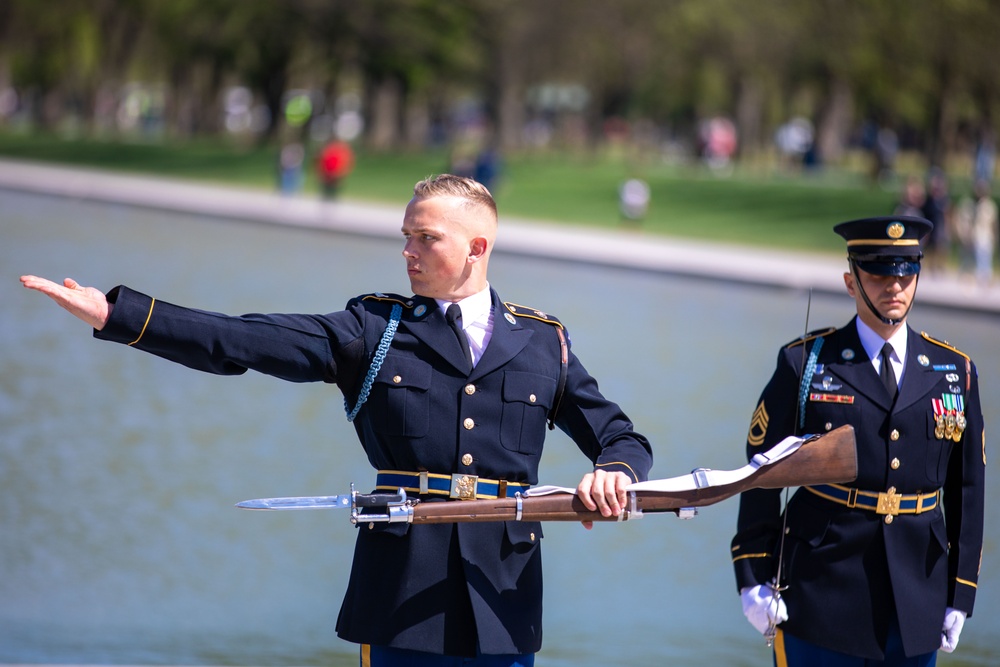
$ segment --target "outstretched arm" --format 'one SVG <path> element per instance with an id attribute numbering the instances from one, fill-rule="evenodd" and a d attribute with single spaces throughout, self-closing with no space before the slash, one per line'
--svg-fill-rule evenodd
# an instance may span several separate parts
<path id="1" fill-rule="evenodd" d="M 20 280 L 26 288 L 35 290 L 47 295 L 58 304 L 76 317 L 90 325 L 97 330 L 103 329 L 109 318 L 113 306 L 108 301 L 105 294 L 95 288 L 82 286 L 71 278 L 66 278 L 61 285 L 46 279 L 31 275 L 21 276 Z"/>

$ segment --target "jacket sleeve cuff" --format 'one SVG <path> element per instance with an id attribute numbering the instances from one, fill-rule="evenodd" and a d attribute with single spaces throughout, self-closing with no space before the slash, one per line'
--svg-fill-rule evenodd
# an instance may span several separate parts
<path id="1" fill-rule="evenodd" d="M 128 345 L 134 345 L 140 341 L 151 318 L 155 307 L 155 299 L 144 294 L 131 290 L 124 286 L 117 286 L 107 293 L 108 300 L 113 306 L 111 314 L 104 328 L 100 331 L 94 330 L 94 337 L 98 339 L 121 343 Z"/>

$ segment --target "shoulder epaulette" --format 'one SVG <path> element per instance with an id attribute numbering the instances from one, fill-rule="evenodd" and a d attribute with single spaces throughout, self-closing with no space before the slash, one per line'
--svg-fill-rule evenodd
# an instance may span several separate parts
<path id="1" fill-rule="evenodd" d="M 937 340 L 925 332 L 921 331 L 921 337 L 922 337 L 929 342 L 952 351 L 966 359 L 967 361 L 971 361 L 970 357 L 956 348 L 946 341 Z"/>
<path id="2" fill-rule="evenodd" d="M 837 327 L 827 327 L 829 328 L 812 331 L 796 339 L 785 346 L 786 349 L 795 347 L 801 344 L 806 343 L 817 338 L 824 337 L 836 331 Z"/>
<path id="3" fill-rule="evenodd" d="M 504 305 L 510 313 L 516 316 L 529 318 L 544 322 L 560 328 L 564 328 L 560 321 L 555 317 L 542 311 L 529 307 L 504 301 Z"/>
<path id="4" fill-rule="evenodd" d="M 361 301 L 374 300 L 382 302 L 397 303 L 406 308 L 412 308 L 414 304 L 412 297 L 406 297 L 396 294 L 386 294 L 377 292 L 359 297 Z"/>

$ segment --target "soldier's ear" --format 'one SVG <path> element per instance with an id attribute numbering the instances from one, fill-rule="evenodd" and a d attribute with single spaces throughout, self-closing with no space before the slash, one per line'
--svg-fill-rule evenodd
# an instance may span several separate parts
<path id="1" fill-rule="evenodd" d="M 849 295 L 852 297 L 856 297 L 855 290 L 855 283 L 854 276 L 849 272 L 845 272 L 843 275 L 845 286 Z"/>
<path id="2" fill-rule="evenodd" d="M 479 261 L 486 256 L 489 245 L 489 241 L 483 237 L 475 237 L 470 242 L 470 250 L 467 262 L 474 262 Z"/>

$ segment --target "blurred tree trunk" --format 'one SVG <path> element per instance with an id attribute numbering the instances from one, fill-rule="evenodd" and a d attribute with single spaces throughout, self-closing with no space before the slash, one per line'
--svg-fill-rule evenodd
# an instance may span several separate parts
<path id="1" fill-rule="evenodd" d="M 935 98 L 931 116 L 932 122 L 928 128 L 928 134 L 926 150 L 928 162 L 931 166 L 945 167 L 949 150 L 957 143 L 958 127 L 958 118 L 956 100 L 956 86 L 948 65 L 943 62 L 939 71 L 938 94 Z"/>
<path id="2" fill-rule="evenodd" d="M 367 93 L 368 103 L 364 106 L 368 109 L 369 117 L 366 124 L 368 128 L 367 144 L 372 149 L 376 151 L 390 150 L 396 146 L 400 135 L 400 121 L 402 105 L 402 84 L 394 77 L 387 77 L 380 80 L 369 82 Z"/>
<path id="3" fill-rule="evenodd" d="M 429 145 L 431 133 L 431 122 L 430 105 L 426 95 L 415 95 L 411 94 L 406 97 L 405 101 L 403 125 L 403 141 L 407 148 L 419 150 Z"/>
<path id="4" fill-rule="evenodd" d="M 194 78 L 191 88 L 193 106 L 191 112 L 194 134 L 212 136 L 219 134 L 223 128 L 223 79 L 225 75 L 225 64 L 217 60 L 213 60 L 196 70 L 201 75 Z"/>
<path id="5" fill-rule="evenodd" d="M 514 151 L 521 147 L 523 130 L 526 116 L 526 99 L 523 70 L 525 63 L 525 51 L 501 44 L 500 52 L 490 59 L 494 64 L 495 85 L 490 92 L 487 108 L 492 111 L 491 116 L 494 127 L 492 142 L 504 152 Z"/>
<path id="6" fill-rule="evenodd" d="M 752 75 L 744 74 L 740 79 L 737 95 L 735 119 L 739 138 L 739 154 L 745 157 L 751 157 L 760 152 L 764 146 L 763 133 L 763 113 L 764 97 L 759 83 Z"/>
<path id="7" fill-rule="evenodd" d="M 845 80 L 834 77 L 828 84 L 826 94 L 819 111 L 814 140 L 822 161 L 836 163 L 844 157 L 853 119 L 853 95 L 850 87 Z"/>

